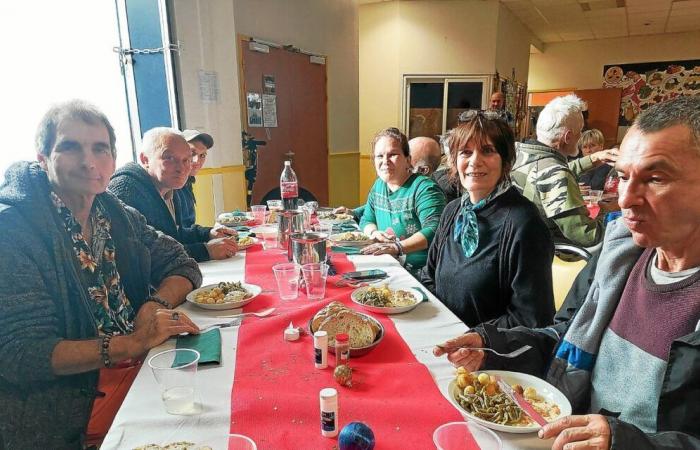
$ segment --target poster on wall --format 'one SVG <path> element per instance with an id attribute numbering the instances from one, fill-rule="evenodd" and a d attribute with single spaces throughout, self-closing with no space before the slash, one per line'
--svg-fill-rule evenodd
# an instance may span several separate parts
<path id="1" fill-rule="evenodd" d="M 263 127 L 278 127 L 277 119 L 276 100 L 275 95 L 262 94 L 263 116 Z"/>
<path id="2" fill-rule="evenodd" d="M 268 94 L 272 95 L 276 94 L 276 85 L 275 76 L 273 75 L 263 75 L 263 94 Z"/>
<path id="3" fill-rule="evenodd" d="M 262 127 L 263 123 L 262 114 L 262 103 L 260 94 L 255 92 L 248 92 L 246 96 L 248 123 L 248 127 Z"/>
<path id="4" fill-rule="evenodd" d="M 682 61 L 674 61 L 605 65 L 603 69 L 603 88 L 613 87 L 622 89 L 619 125 L 624 126 L 631 125 L 635 117 L 650 106 L 678 96 L 687 95 L 700 95 L 700 60 L 686 60 Z"/>

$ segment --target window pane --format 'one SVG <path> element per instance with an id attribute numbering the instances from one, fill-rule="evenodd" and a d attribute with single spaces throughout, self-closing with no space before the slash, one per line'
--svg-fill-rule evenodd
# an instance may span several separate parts
<path id="1" fill-rule="evenodd" d="M 442 133 L 443 96 L 444 86 L 443 82 L 435 83 L 421 83 L 411 82 L 410 87 L 409 114 L 408 135 L 409 139 L 419 136 L 425 136 L 434 137 Z"/>
<path id="2" fill-rule="evenodd" d="M 482 109 L 482 104 L 483 82 L 448 82 L 448 105 L 446 127 L 448 129 L 454 128 L 457 124 L 457 117 L 463 111 L 470 109 Z"/>

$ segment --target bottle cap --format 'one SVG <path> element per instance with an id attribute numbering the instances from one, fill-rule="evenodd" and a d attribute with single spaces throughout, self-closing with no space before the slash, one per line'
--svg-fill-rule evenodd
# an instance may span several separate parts
<path id="1" fill-rule="evenodd" d="M 314 332 L 314 337 L 325 337 L 327 336 L 327 332 L 322 330 L 321 330 Z"/>
<path id="2" fill-rule="evenodd" d="M 347 342 L 349 339 L 349 335 L 345 333 L 338 333 L 340 334 L 336 334 L 335 340 L 338 342 Z"/>
<path id="3" fill-rule="evenodd" d="M 325 388 L 320 391 L 320 397 L 324 399 L 328 398 L 332 398 L 336 396 L 337 396 L 337 390 L 333 388 Z"/>

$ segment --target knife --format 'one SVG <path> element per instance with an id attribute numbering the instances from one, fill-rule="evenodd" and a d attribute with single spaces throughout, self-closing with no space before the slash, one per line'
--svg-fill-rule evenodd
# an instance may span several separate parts
<path id="1" fill-rule="evenodd" d="M 496 378 L 498 386 L 507 395 L 530 417 L 541 426 L 545 426 L 548 422 L 542 415 L 538 413 L 530 403 L 520 394 L 516 391 L 506 382 L 497 376 Z"/>

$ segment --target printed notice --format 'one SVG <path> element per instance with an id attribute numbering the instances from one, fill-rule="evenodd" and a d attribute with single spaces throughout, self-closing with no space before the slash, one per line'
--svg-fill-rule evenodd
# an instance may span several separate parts
<path id="1" fill-rule="evenodd" d="M 263 94 L 262 97 L 263 119 L 263 127 L 277 127 L 278 125 L 277 119 L 276 102 L 276 95 Z"/>

